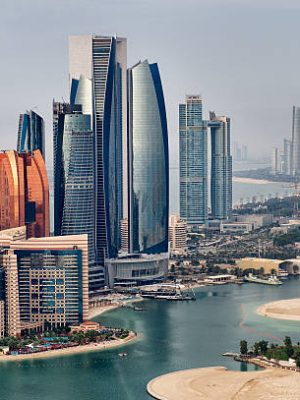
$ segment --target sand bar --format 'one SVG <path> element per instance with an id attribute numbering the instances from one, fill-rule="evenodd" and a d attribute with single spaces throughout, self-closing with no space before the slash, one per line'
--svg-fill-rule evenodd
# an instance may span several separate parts
<path id="1" fill-rule="evenodd" d="M 130 332 L 129 336 L 124 339 L 116 339 L 116 340 L 97 343 L 92 343 L 85 345 L 79 345 L 79 346 L 62 349 L 45 351 L 44 352 L 29 354 L 22 354 L 14 356 L 12 355 L 6 355 L 0 356 L 0 361 L 20 361 L 38 359 L 55 357 L 59 357 L 69 355 L 75 355 L 75 354 L 106 350 L 126 345 L 127 344 L 137 338 L 137 336 L 134 332 Z"/>
<path id="2" fill-rule="evenodd" d="M 292 299 L 277 301 L 265 304 L 257 308 L 256 312 L 260 315 L 272 318 L 295 321 L 300 321 L 300 298 Z"/>
<path id="3" fill-rule="evenodd" d="M 254 184 L 263 185 L 273 183 L 277 183 L 275 182 L 269 181 L 265 179 L 258 179 L 242 177 L 233 176 L 232 179 L 233 182 L 240 183 Z"/>
<path id="4" fill-rule="evenodd" d="M 147 391 L 154 399 L 161 400 L 250 400 L 258 399 L 267 400 L 279 399 L 290 400 L 300 400 L 300 373 L 287 371 L 276 369 L 268 369 L 261 371 L 246 372 L 230 371 L 223 367 L 212 367 L 210 368 L 204 368 L 180 371 L 161 376 L 149 382 L 147 386 Z"/>

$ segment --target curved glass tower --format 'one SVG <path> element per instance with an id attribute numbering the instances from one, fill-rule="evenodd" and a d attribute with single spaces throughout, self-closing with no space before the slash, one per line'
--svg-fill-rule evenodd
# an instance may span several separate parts
<path id="1" fill-rule="evenodd" d="M 129 197 L 130 251 L 151 254 L 168 252 L 168 210 L 169 204 L 168 139 L 165 105 L 159 72 L 157 64 L 149 64 L 147 59 L 128 70 L 128 100 L 129 110 L 128 115 L 129 137 Z"/>

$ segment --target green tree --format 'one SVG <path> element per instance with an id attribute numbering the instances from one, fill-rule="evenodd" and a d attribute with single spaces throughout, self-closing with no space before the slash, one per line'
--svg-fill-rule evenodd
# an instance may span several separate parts
<path id="1" fill-rule="evenodd" d="M 255 342 L 253 346 L 253 351 L 255 355 L 258 355 L 260 352 L 260 346 L 259 342 Z"/>
<path id="2" fill-rule="evenodd" d="M 268 349 L 268 342 L 263 340 L 259 342 L 259 347 L 261 355 L 262 354 L 266 354 L 266 353 Z"/>
<path id="3" fill-rule="evenodd" d="M 284 340 L 285 350 L 288 358 L 292 357 L 292 356 L 294 352 L 294 350 L 292 344 L 291 338 L 288 336 L 286 336 Z"/>
<path id="4" fill-rule="evenodd" d="M 240 343 L 240 354 L 245 355 L 248 353 L 248 344 L 246 340 L 241 340 Z"/>

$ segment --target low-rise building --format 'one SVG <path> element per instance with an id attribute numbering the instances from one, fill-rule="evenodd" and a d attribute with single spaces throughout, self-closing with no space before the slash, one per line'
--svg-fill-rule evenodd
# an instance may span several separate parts
<path id="1" fill-rule="evenodd" d="M 98 331 L 101 329 L 101 325 L 97 322 L 93 321 L 85 321 L 78 325 L 74 325 L 70 327 L 71 329 L 71 333 L 77 332 L 81 332 L 94 331 Z"/>
<path id="2" fill-rule="evenodd" d="M 232 218 L 233 221 L 253 224 L 253 229 L 257 229 L 265 226 L 270 225 L 273 223 L 273 215 L 271 214 L 249 214 L 245 215 L 237 215 Z"/>
<path id="3" fill-rule="evenodd" d="M 234 234 L 246 234 L 252 231 L 253 229 L 253 223 L 249 222 L 241 223 L 243 222 L 222 222 L 220 226 L 220 231 L 221 233 Z"/>
<path id="4" fill-rule="evenodd" d="M 166 277 L 168 271 L 169 253 L 151 254 L 139 254 L 135 253 L 126 255 L 123 258 L 122 256 L 116 259 L 107 259 L 105 263 L 107 271 L 108 281 L 109 286 L 113 287 L 115 283 L 133 285 L 138 285 L 162 279 Z"/>
<path id="5" fill-rule="evenodd" d="M 218 275 L 211 275 L 206 277 L 204 281 L 208 283 L 217 283 L 228 282 L 232 281 L 236 279 L 236 277 L 235 275 L 227 274 L 222 274 Z"/>

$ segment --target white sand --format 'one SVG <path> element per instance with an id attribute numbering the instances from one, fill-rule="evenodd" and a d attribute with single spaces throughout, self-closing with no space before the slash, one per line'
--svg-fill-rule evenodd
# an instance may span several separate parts
<path id="1" fill-rule="evenodd" d="M 296 298 L 298 299 L 293 299 L 277 301 L 265 304 L 257 308 L 256 312 L 260 315 L 272 318 L 281 319 L 285 320 L 300 321 L 300 298 Z"/>
<path id="2" fill-rule="evenodd" d="M 147 389 L 149 393 L 154 399 L 163 400 L 271 400 L 275 399 L 288 400 L 300 400 L 300 374 L 296 372 L 292 372 L 278 369 L 268 369 L 261 371 L 248 372 L 230 371 L 223 367 L 212 367 L 180 371 L 161 376 L 149 382 Z"/>

